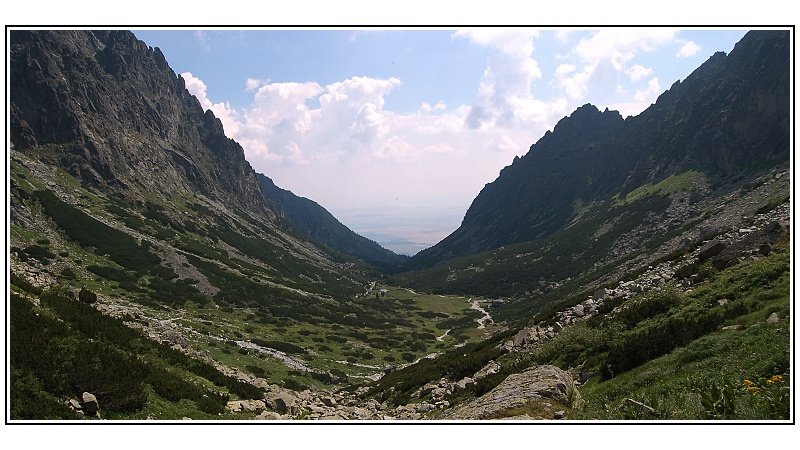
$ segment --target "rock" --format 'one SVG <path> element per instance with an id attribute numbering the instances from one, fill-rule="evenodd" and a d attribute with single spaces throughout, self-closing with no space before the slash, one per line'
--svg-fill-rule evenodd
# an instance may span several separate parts
<path id="1" fill-rule="evenodd" d="M 554 419 L 563 419 L 565 418 L 567 414 L 566 411 L 562 410 L 561 410 L 554 412 Z"/>
<path id="2" fill-rule="evenodd" d="M 490 375 L 492 375 L 500 371 L 501 368 L 499 364 L 492 360 L 485 366 L 471 377 L 475 380 L 473 381 L 478 381 Z"/>
<path id="3" fill-rule="evenodd" d="M 765 243 L 766 244 L 761 244 L 758 249 L 758 250 L 762 255 L 767 256 L 771 253 L 772 249 L 770 245 Z"/>
<path id="4" fill-rule="evenodd" d="M 326 396 L 321 398 L 321 400 L 322 404 L 328 407 L 334 407 L 337 405 L 337 401 L 334 397 Z"/>
<path id="5" fill-rule="evenodd" d="M 717 300 L 717 302 L 719 306 L 723 306 L 729 303 L 729 300 L 726 298 L 721 299 Z"/>
<path id="6" fill-rule="evenodd" d="M 740 324 L 736 324 L 734 325 L 726 326 L 722 327 L 722 330 L 729 331 L 739 331 L 744 329 L 746 328 L 742 325 Z"/>
<path id="7" fill-rule="evenodd" d="M 414 411 L 422 414 L 435 410 L 436 408 L 434 405 L 426 402 L 424 402 L 415 405 Z"/>
<path id="8" fill-rule="evenodd" d="M 83 392 L 82 397 L 81 406 L 84 413 L 90 416 L 96 415 L 99 410 L 99 404 L 95 396 L 88 392 Z"/>
<path id="9" fill-rule="evenodd" d="M 768 323 L 776 323 L 780 322 L 781 318 L 779 314 L 776 312 L 774 312 L 770 314 L 766 321 Z"/>
<path id="10" fill-rule="evenodd" d="M 508 421 L 513 420 L 533 420 L 537 419 L 526 414 L 521 414 L 523 415 L 517 415 L 506 417 L 502 417 L 496 420 L 504 420 Z"/>
<path id="11" fill-rule="evenodd" d="M 716 270 L 720 271 L 732 265 L 732 264 L 736 261 L 725 257 L 719 257 L 712 260 L 712 265 Z"/>
<path id="12" fill-rule="evenodd" d="M 431 391 L 431 397 L 434 399 L 440 399 L 450 394 L 450 390 L 444 387 L 437 387 Z"/>
<path id="13" fill-rule="evenodd" d="M 578 406 L 580 402 L 580 395 L 571 376 L 565 371 L 551 365 L 531 367 L 523 372 L 511 375 L 489 392 L 478 398 L 466 401 L 445 412 L 443 417 L 451 419 L 486 419 L 502 417 L 505 411 L 513 410 L 517 411 L 521 408 L 528 408 L 532 410 L 552 408 L 556 404 L 566 407 Z"/>
<path id="14" fill-rule="evenodd" d="M 513 347 L 521 348 L 527 345 L 531 340 L 531 330 L 528 328 L 523 328 L 514 336 L 513 341 Z"/>
<path id="15" fill-rule="evenodd" d="M 585 313 L 584 305 L 580 304 L 575 306 L 572 309 L 573 314 L 578 317 L 583 317 Z"/>
<path id="16" fill-rule="evenodd" d="M 724 250 L 726 246 L 725 244 L 718 240 L 714 239 L 704 244 L 700 249 L 698 257 L 700 262 L 702 262 L 710 258 L 715 256 Z"/>
<path id="17" fill-rule="evenodd" d="M 259 420 L 280 420 L 284 418 L 279 414 L 275 412 L 269 411 L 263 411 L 254 419 Z"/>
<path id="18" fill-rule="evenodd" d="M 82 407 L 80 403 L 75 399 L 71 399 L 67 402 L 67 406 L 69 406 L 72 410 L 77 411 L 81 411 Z"/>
<path id="19" fill-rule="evenodd" d="M 297 399 L 293 396 L 285 392 L 277 395 L 271 399 L 271 405 L 274 410 L 282 414 L 294 415 L 299 413 L 299 407 L 297 403 Z"/>
<path id="20" fill-rule="evenodd" d="M 600 288 L 602 289 L 597 290 L 592 297 L 592 300 L 596 302 L 597 301 L 603 300 L 608 297 L 610 297 L 613 292 L 613 291 L 610 290 L 605 288 Z"/>
<path id="21" fill-rule="evenodd" d="M 262 411 L 266 409 L 266 405 L 264 401 L 260 400 L 240 400 L 236 401 L 229 401 L 226 406 L 231 412 L 257 412 Z"/>
<path id="22" fill-rule="evenodd" d="M 466 377 L 461 380 L 457 382 L 455 386 L 459 389 L 462 390 L 466 389 L 475 385 L 475 381 L 470 377 Z"/>
<path id="23" fill-rule="evenodd" d="M 423 397 L 429 394 L 435 389 L 439 387 L 438 382 L 430 382 L 422 386 L 418 392 L 418 397 Z"/>

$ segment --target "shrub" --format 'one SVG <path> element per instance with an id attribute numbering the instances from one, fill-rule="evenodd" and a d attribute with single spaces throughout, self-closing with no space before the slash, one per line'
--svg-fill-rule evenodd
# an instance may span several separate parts
<path id="1" fill-rule="evenodd" d="M 78 299 L 82 302 L 87 304 L 91 304 L 97 301 L 97 295 L 93 292 L 85 287 L 82 287 L 78 295 Z"/>
<path id="2" fill-rule="evenodd" d="M 623 324 L 628 328 L 631 328 L 643 320 L 650 318 L 667 311 L 674 305 L 678 304 L 681 300 L 680 296 L 674 288 L 667 288 L 657 292 L 652 292 L 639 296 L 632 300 L 625 303 L 613 319 Z"/>

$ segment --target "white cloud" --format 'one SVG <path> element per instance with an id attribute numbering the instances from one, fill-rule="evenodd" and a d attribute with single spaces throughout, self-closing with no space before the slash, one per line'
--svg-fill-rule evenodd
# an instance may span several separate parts
<path id="1" fill-rule="evenodd" d="M 189 72 L 180 73 L 185 82 L 186 89 L 199 100 L 201 107 L 205 110 L 211 110 L 214 114 L 222 123 L 226 136 L 233 137 L 238 133 L 240 126 L 237 120 L 237 112 L 232 108 L 228 102 L 213 103 L 207 96 L 207 85 L 200 79 L 195 77 Z"/>
<path id="2" fill-rule="evenodd" d="M 677 31 L 663 28 L 647 29 L 625 28 L 623 29 L 606 29 L 592 33 L 589 37 L 582 37 L 565 59 L 577 58 L 581 64 L 567 61 L 561 64 L 556 71 L 555 84 L 560 87 L 570 100 L 577 102 L 589 97 L 590 91 L 601 95 L 594 95 L 596 101 L 602 104 L 604 96 L 607 100 L 612 98 L 608 86 L 615 86 L 614 96 L 611 101 L 616 105 L 624 105 L 627 111 L 637 110 L 640 100 L 625 102 L 623 98 L 627 92 L 633 92 L 630 82 L 635 83 L 654 75 L 653 69 L 642 65 L 634 61 L 639 54 L 653 51 L 677 40 Z M 652 96 L 652 79 L 647 88 L 636 91 L 633 100 Z"/>
<path id="3" fill-rule="evenodd" d="M 633 98 L 638 102 L 643 103 L 650 103 L 654 102 L 657 97 L 661 92 L 661 87 L 656 76 L 650 79 L 646 88 L 641 90 L 637 91 Z"/>
<path id="4" fill-rule="evenodd" d="M 497 51 L 490 55 L 477 92 L 477 102 L 471 108 L 465 119 L 465 124 L 468 128 L 488 130 L 495 127 L 514 128 L 526 122 L 546 120 L 549 110 L 548 106 L 532 94 L 532 83 L 542 77 L 542 73 L 536 60 L 532 58 L 534 47 L 534 39 L 539 36 L 538 30 L 524 29 L 487 29 L 463 30 L 455 32 L 453 36 L 457 38 L 466 38 L 480 45 L 495 47 Z"/>
<path id="5" fill-rule="evenodd" d="M 555 73 L 557 77 L 565 77 L 576 70 L 576 66 L 571 64 L 562 64 L 557 67 L 557 68 Z"/>
<path id="6" fill-rule="evenodd" d="M 630 80 L 635 82 L 641 80 L 641 79 L 650 75 L 653 73 L 653 69 L 645 67 L 638 64 L 636 64 L 631 67 L 624 72 L 629 76 Z"/>
<path id="7" fill-rule="evenodd" d="M 653 50 L 657 47 L 674 41 L 676 34 L 676 30 L 661 28 L 642 29 L 630 28 L 622 29 L 606 29 L 596 32 L 589 38 L 581 39 L 575 49 L 578 55 L 587 63 L 610 62 L 616 71 L 622 70 L 625 64 L 635 57 L 638 52 L 648 52 Z"/>
<path id="8" fill-rule="evenodd" d="M 519 28 L 479 28 L 477 29 L 461 30 L 454 32 L 454 37 L 460 37 L 467 38 L 478 44 L 495 46 L 503 52 L 508 54 L 515 55 L 520 58 L 526 58 L 530 56 L 533 51 L 533 39 L 539 36 L 539 30 Z"/>
<path id="9" fill-rule="evenodd" d="M 245 86 L 245 90 L 246 92 L 253 91 L 260 87 L 263 83 L 263 81 L 258 79 L 248 78 L 246 81 Z"/>
<path id="10" fill-rule="evenodd" d="M 692 41 L 687 41 L 678 51 L 675 56 L 679 58 L 686 58 L 694 56 L 698 53 L 701 49 L 699 45 Z"/>

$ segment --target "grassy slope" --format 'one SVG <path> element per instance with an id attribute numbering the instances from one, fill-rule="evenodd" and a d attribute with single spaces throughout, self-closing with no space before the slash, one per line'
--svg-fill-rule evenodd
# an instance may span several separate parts
<path id="1" fill-rule="evenodd" d="M 349 376 L 352 384 L 389 366 L 408 362 L 433 352 L 445 350 L 457 343 L 482 339 L 482 333 L 475 330 L 474 314 L 465 298 L 413 293 L 381 284 L 370 296 L 363 295 L 365 282 L 374 274 L 357 262 L 343 257 L 344 276 L 325 269 L 317 269 L 287 255 L 280 255 L 249 231 L 258 226 L 243 215 L 244 227 L 190 199 L 176 199 L 169 206 L 156 196 L 135 204 L 96 194 L 62 171 L 54 173 L 58 186 L 69 186 L 75 204 L 65 202 L 48 189 L 48 184 L 23 165 L 12 160 L 13 198 L 27 206 L 33 226 L 11 225 L 12 252 L 63 287 L 77 289 L 83 286 L 101 295 L 100 303 L 152 327 L 170 320 L 194 349 L 207 352 L 217 361 L 289 388 L 332 387 L 329 379 L 289 368 L 275 358 L 240 348 L 236 341 L 256 341 L 287 353 L 315 371 Z M 146 382 L 136 394 L 159 404 L 160 417 L 193 416 L 190 402 L 161 398 Z M 39 386 L 46 373 L 28 370 L 24 375 L 32 380 L 30 389 L 60 401 L 68 394 L 65 390 Z M 213 295 L 198 288 L 201 283 L 186 274 L 195 270 L 221 291 Z M 26 285 L 20 266 L 11 266 L 19 285 Z M 150 414 L 148 405 L 124 416 L 130 418 Z M 376 299 L 373 293 L 388 287 L 389 295 Z M 435 339 L 451 328 L 451 332 L 440 341 Z M 49 340 L 41 346 L 61 345 Z M 167 257 L 170 250 L 180 258 Z"/>
<path id="2" fill-rule="evenodd" d="M 595 375 L 580 389 L 584 399 L 584 407 L 571 412 L 572 419 L 788 419 L 789 341 L 790 326 L 789 307 L 789 256 L 785 252 L 755 261 L 747 261 L 718 273 L 686 294 L 671 290 L 641 295 L 631 300 L 621 312 L 612 318 L 581 323 L 571 326 L 527 355 L 509 354 L 500 359 L 503 370 L 466 395 L 479 395 L 486 392 L 509 375 L 536 364 L 554 364 L 562 368 L 581 366 Z M 627 397 L 655 408 L 655 412 L 621 406 Z M 775 311 L 782 319 L 776 323 L 767 323 L 766 319 Z M 728 325 L 741 325 L 743 330 L 721 330 Z M 721 306 L 718 301 L 724 298 L 730 302 Z"/>

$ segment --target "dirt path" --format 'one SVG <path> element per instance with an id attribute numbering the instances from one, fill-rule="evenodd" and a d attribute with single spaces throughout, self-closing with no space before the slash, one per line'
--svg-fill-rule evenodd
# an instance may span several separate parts
<path id="1" fill-rule="evenodd" d="M 436 340 L 441 342 L 449 333 L 452 329 L 447 329 L 443 335 L 436 337 Z"/>
<path id="2" fill-rule="evenodd" d="M 483 313 L 483 317 L 476 320 L 478 323 L 478 329 L 484 329 L 487 321 L 493 323 L 493 320 L 490 315 L 480 304 L 478 300 L 473 300 L 471 298 L 467 301 L 471 302 L 470 309 L 478 311 Z"/>

